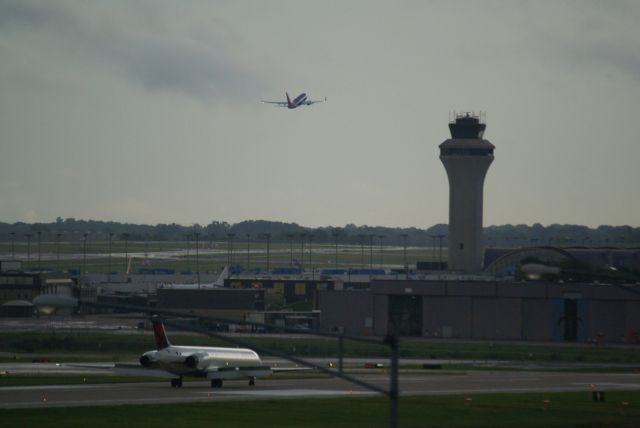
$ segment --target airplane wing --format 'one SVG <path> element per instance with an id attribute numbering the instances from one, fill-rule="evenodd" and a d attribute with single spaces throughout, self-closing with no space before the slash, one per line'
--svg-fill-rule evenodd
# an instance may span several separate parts
<path id="1" fill-rule="evenodd" d="M 224 367 L 208 367 L 206 370 L 206 377 L 209 379 L 231 379 L 249 377 L 259 377 L 271 375 L 272 371 L 269 366 L 243 367 L 232 367 L 226 366 Z"/>
<path id="2" fill-rule="evenodd" d="M 310 105 L 317 103 L 321 103 L 327 101 L 327 100 L 326 96 L 324 99 L 320 100 L 308 100 L 303 104 Z"/>
<path id="3" fill-rule="evenodd" d="M 145 368 L 138 365 L 132 365 L 116 364 L 113 369 L 114 373 L 119 375 L 138 376 L 144 376 L 164 378 L 174 378 L 177 376 L 169 372 L 159 368 Z"/>
<path id="4" fill-rule="evenodd" d="M 287 107 L 288 105 L 289 104 L 285 101 L 273 101 L 261 100 L 261 102 L 269 104 L 273 104 L 280 107 Z"/>
<path id="5" fill-rule="evenodd" d="M 275 373 L 280 372 L 305 371 L 314 370 L 314 368 L 310 367 L 271 367 L 271 371 Z"/>
<path id="6" fill-rule="evenodd" d="M 79 368 L 79 369 L 103 371 L 119 375 L 132 376 L 141 376 L 167 378 L 174 378 L 176 376 L 162 369 L 156 368 L 145 368 L 136 364 L 84 364 L 80 363 L 72 364 L 63 364 L 64 367 Z"/>

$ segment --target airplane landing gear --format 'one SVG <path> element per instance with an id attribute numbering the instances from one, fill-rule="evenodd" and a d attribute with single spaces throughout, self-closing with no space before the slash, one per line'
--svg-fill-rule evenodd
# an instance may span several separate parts
<path id="1" fill-rule="evenodd" d="M 211 382 L 211 387 L 214 388 L 221 388 L 223 384 L 223 383 L 222 379 L 212 379 Z"/>
<path id="2" fill-rule="evenodd" d="M 178 387 L 178 388 L 182 387 L 182 378 L 175 378 L 171 379 L 171 387 L 175 388 Z"/>
<path id="3" fill-rule="evenodd" d="M 255 382 L 256 378 L 257 377 L 253 376 L 249 378 L 249 386 L 255 386 Z"/>

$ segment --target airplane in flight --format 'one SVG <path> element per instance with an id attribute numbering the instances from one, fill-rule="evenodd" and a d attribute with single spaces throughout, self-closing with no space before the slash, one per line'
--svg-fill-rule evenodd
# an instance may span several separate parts
<path id="1" fill-rule="evenodd" d="M 223 379 L 248 379 L 251 386 L 255 385 L 255 377 L 272 375 L 273 371 L 298 370 L 302 368 L 273 368 L 262 363 L 258 354 L 254 350 L 243 348 L 179 346 L 172 345 L 169 341 L 162 321 L 156 316 L 152 320 L 156 349 L 144 353 L 139 360 L 142 367 L 149 370 L 156 369 L 172 374 L 171 387 L 182 387 L 182 380 L 183 376 L 208 378 L 213 389 L 222 387 Z"/>
<path id="2" fill-rule="evenodd" d="M 270 101 L 262 100 L 263 103 L 273 104 L 279 107 L 286 107 L 290 109 L 294 109 L 300 106 L 305 105 L 311 105 L 317 103 L 325 102 L 327 100 L 326 96 L 323 100 L 309 100 L 306 93 L 302 93 L 296 97 L 292 101 L 288 93 L 285 93 L 287 101 Z"/>

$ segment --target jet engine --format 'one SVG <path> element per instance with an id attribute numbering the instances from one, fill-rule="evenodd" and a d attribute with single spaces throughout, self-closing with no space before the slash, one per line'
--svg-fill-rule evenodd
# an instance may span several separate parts
<path id="1" fill-rule="evenodd" d="M 184 362 L 188 367 L 193 369 L 204 368 L 204 366 L 208 361 L 210 359 L 208 353 L 194 353 L 186 358 Z"/>
<path id="2" fill-rule="evenodd" d="M 146 368 L 149 368 L 155 365 L 156 365 L 157 361 L 153 356 L 154 355 L 149 355 L 153 352 L 148 352 L 144 354 L 138 359 L 141 365 Z"/>

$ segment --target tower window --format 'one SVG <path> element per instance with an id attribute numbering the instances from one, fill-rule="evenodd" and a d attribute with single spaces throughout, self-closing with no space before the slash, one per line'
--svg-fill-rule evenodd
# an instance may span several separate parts
<path id="1" fill-rule="evenodd" d="M 464 250 L 464 243 L 460 243 L 459 245 L 459 249 L 462 250 Z"/>

